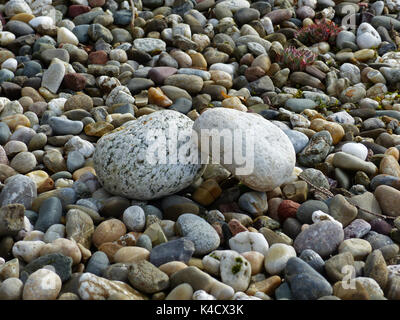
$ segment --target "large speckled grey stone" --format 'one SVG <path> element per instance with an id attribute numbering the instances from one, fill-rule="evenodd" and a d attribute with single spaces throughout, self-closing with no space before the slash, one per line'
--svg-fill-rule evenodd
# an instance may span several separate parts
<path id="1" fill-rule="evenodd" d="M 180 215 L 176 223 L 176 227 L 179 234 L 185 237 L 193 242 L 195 247 L 194 255 L 202 255 L 207 254 L 214 250 L 218 247 L 220 243 L 220 239 L 218 234 L 212 226 L 199 216 L 192 214 L 184 214 Z"/>
<path id="2" fill-rule="evenodd" d="M 103 136 L 98 142 L 93 158 L 97 176 L 105 189 L 110 193 L 140 200 L 146 200 L 158 198 L 175 193 L 189 186 L 203 171 L 203 166 L 196 145 L 191 138 L 193 121 L 186 116 L 178 112 L 169 110 L 163 110 L 142 117 L 128 125 L 123 130 Z M 166 162 L 161 154 L 154 156 L 160 151 L 166 154 Z M 177 157 L 173 157 L 174 152 Z"/>
<path id="3" fill-rule="evenodd" d="M 0 207 L 9 204 L 15 203 L 19 203 L 24 205 L 26 209 L 30 209 L 33 201 L 37 196 L 37 189 L 36 185 L 33 180 L 26 176 L 18 174 L 11 177 L 7 179 L 4 187 L 0 194 Z"/>
<path id="4" fill-rule="evenodd" d="M 199 136 L 200 148 L 203 153 L 209 153 L 215 158 L 228 170 L 246 185 L 257 191 L 269 191 L 288 181 L 292 174 L 296 160 L 295 150 L 290 140 L 283 131 L 264 118 L 256 115 L 226 108 L 214 108 L 206 111 L 194 122 L 193 128 Z M 223 137 L 220 142 L 220 148 L 216 150 L 211 146 L 218 141 L 217 136 Z M 229 136 L 232 141 L 229 143 Z"/>

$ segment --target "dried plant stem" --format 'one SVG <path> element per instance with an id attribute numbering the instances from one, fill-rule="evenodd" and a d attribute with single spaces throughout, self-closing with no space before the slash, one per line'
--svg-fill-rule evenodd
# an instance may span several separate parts
<path id="1" fill-rule="evenodd" d="M 308 184 L 312 187 L 317 190 L 321 193 L 325 195 L 329 198 L 333 197 L 335 195 L 327 189 L 322 187 L 319 187 L 315 185 L 310 181 L 306 178 L 300 175 L 299 178 L 306 182 Z M 369 214 L 374 215 L 380 217 L 384 219 L 389 219 L 393 220 L 396 218 L 376 213 L 366 210 L 355 204 L 351 204 L 353 205 L 359 210 L 361 210 Z"/>
<path id="2" fill-rule="evenodd" d="M 136 8 L 134 4 L 133 0 L 129 0 L 130 2 L 132 14 L 131 22 L 130 23 L 130 27 L 132 35 L 133 37 L 134 33 L 134 27 L 135 27 L 134 25 L 136 13 Z"/>

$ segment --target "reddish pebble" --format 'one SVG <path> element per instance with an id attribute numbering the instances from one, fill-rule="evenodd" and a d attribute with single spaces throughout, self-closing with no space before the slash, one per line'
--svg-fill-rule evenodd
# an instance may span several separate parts
<path id="1" fill-rule="evenodd" d="M 105 0 L 89 0 L 89 2 L 88 0 L 89 4 L 92 8 L 97 7 L 101 7 L 105 4 Z"/>
<path id="2" fill-rule="evenodd" d="M 223 233 L 221 225 L 217 222 L 216 222 L 212 224 L 212 226 L 216 231 L 220 239 L 220 240 L 221 245 L 224 241 Z"/>
<path id="3" fill-rule="evenodd" d="M 288 218 L 295 218 L 296 216 L 297 209 L 299 208 L 300 204 L 291 200 L 283 200 L 279 206 L 278 209 L 278 216 L 280 221 L 282 222 L 286 220 Z"/>
<path id="4" fill-rule="evenodd" d="M 2 14 L 0 12 L 0 20 L 3 26 L 6 24 L 6 21 Z"/>
<path id="5" fill-rule="evenodd" d="M 241 232 L 248 231 L 248 229 L 244 226 L 236 219 L 232 219 L 228 224 L 230 230 L 232 234 L 232 236 L 234 236 L 239 233 Z"/>
<path id="6" fill-rule="evenodd" d="M 240 65 L 246 65 L 250 66 L 254 60 L 254 56 L 250 53 L 248 53 L 244 55 L 240 60 Z"/>
<path id="7" fill-rule="evenodd" d="M 372 219 L 374 220 L 369 221 L 369 223 L 371 226 L 371 230 L 384 235 L 389 235 L 392 229 L 392 227 L 390 224 L 383 220 L 379 218 Z"/>
<path id="8" fill-rule="evenodd" d="M 84 13 L 86 13 L 90 11 L 92 9 L 88 6 L 84 5 L 72 5 L 69 7 L 68 14 L 71 18 L 75 18 L 75 17 Z"/>
<path id="9" fill-rule="evenodd" d="M 64 76 L 63 82 L 63 86 L 68 89 L 76 91 L 81 91 L 85 88 L 86 84 L 86 79 L 82 74 L 76 73 L 69 73 Z"/>
<path id="10" fill-rule="evenodd" d="M 108 56 L 106 52 L 102 50 L 98 50 L 100 51 L 95 51 L 90 53 L 88 57 L 88 64 L 106 64 L 106 63 L 108 60 Z"/>
<path id="11" fill-rule="evenodd" d="M 279 206 L 283 200 L 284 199 L 276 197 L 268 200 L 268 216 L 276 220 L 279 220 L 278 214 L 278 210 Z"/>
<path id="12" fill-rule="evenodd" d="M 245 74 L 246 79 L 250 82 L 254 81 L 264 76 L 265 75 L 265 71 L 260 67 L 256 66 L 257 67 L 250 67 L 246 69 Z"/>
<path id="13" fill-rule="evenodd" d="M 148 74 L 148 77 L 157 84 L 163 84 L 164 80 L 171 75 L 175 74 L 177 71 L 177 69 L 172 67 L 162 66 L 160 67 L 156 67 L 151 69 Z"/>

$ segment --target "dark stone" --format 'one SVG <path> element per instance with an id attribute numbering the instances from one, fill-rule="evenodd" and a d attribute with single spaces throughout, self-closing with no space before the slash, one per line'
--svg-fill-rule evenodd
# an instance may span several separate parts
<path id="1" fill-rule="evenodd" d="M 47 265 L 50 265 L 54 267 L 56 272 L 60 277 L 63 282 L 68 280 L 71 276 L 72 272 L 72 258 L 64 255 L 60 253 L 52 253 L 39 257 L 32 261 L 24 267 L 21 273 L 21 281 L 25 282 L 29 275 Z"/>
<path id="2" fill-rule="evenodd" d="M 323 273 L 325 264 L 324 260 L 323 260 L 319 254 L 314 251 L 310 249 L 307 249 L 303 251 L 299 257 L 308 264 L 319 273 Z"/>
<path id="3" fill-rule="evenodd" d="M 128 199 L 121 197 L 117 196 L 113 196 L 115 197 L 108 198 L 105 204 L 100 208 L 99 212 L 101 216 L 108 217 L 120 217 L 123 213 L 130 205 L 130 201 Z"/>
<path id="4" fill-rule="evenodd" d="M 49 227 L 55 224 L 60 223 L 62 214 L 62 204 L 60 200 L 56 197 L 51 197 L 45 200 L 44 200 L 40 207 L 38 219 L 35 225 L 35 230 L 40 230 L 38 231 L 46 232 Z"/>
<path id="5" fill-rule="evenodd" d="M 326 213 L 329 213 L 329 209 L 327 205 L 323 202 L 318 200 L 308 200 L 301 204 L 296 213 L 296 217 L 300 222 L 309 224 L 313 223 L 312 219 L 312 215 L 314 211 L 318 211 L 318 210 L 322 211 Z"/>
<path id="6" fill-rule="evenodd" d="M 165 263 L 173 261 L 182 261 L 186 264 L 192 256 L 194 252 L 195 248 L 193 242 L 184 238 L 180 238 L 182 239 L 172 240 L 167 242 L 159 245 L 153 248 L 150 254 L 150 262 L 157 267 Z"/>
<path id="7" fill-rule="evenodd" d="M 376 218 L 368 222 L 371 226 L 371 230 L 384 235 L 389 235 L 391 230 L 392 230 L 392 226 L 387 222 L 379 218 Z"/>
<path id="8" fill-rule="evenodd" d="M 93 254 L 88 262 L 86 267 L 85 272 L 89 272 L 101 277 L 103 276 L 103 272 L 108 268 L 109 264 L 109 260 L 107 256 L 104 252 L 100 251 L 98 251 Z"/>
<path id="9" fill-rule="evenodd" d="M 285 268 L 285 279 L 289 284 L 294 299 L 299 300 L 315 300 L 319 298 L 324 296 L 331 295 L 333 291 L 331 286 L 327 280 L 316 271 L 309 265 L 301 259 L 296 257 L 293 257 L 289 259 Z"/>
<path id="10" fill-rule="evenodd" d="M 381 234 L 378 233 L 374 231 L 369 231 L 364 238 L 366 240 L 371 244 L 373 250 L 379 249 L 380 248 L 384 246 L 393 244 L 393 242 L 391 238 L 385 235 Z"/>

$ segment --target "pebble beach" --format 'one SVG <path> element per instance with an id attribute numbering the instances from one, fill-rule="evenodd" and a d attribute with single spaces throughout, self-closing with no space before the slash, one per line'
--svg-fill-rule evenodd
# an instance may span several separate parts
<path id="1" fill-rule="evenodd" d="M 0 300 L 396 300 L 400 300 L 400 0 L 62 0 L 0 0 Z"/>

